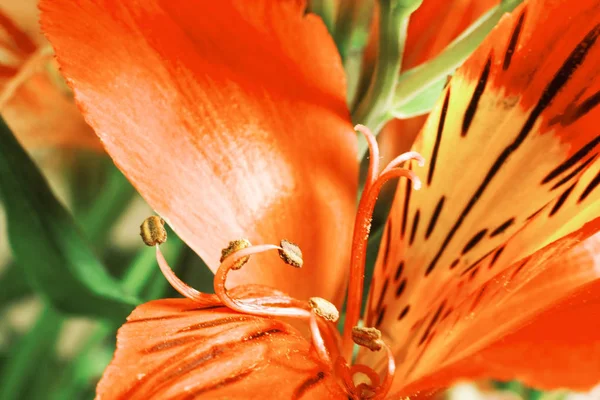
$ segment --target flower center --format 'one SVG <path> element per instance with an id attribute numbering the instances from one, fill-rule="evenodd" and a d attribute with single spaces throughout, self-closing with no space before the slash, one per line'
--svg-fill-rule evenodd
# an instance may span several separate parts
<path id="1" fill-rule="evenodd" d="M 283 239 L 279 245 L 266 244 L 253 245 L 246 239 L 232 241 L 222 252 L 221 263 L 214 277 L 214 295 L 199 292 L 181 281 L 170 268 L 158 246 L 166 241 L 166 232 L 163 220 L 158 216 L 148 217 L 141 226 L 141 237 L 147 245 L 156 247 L 156 257 L 162 272 L 173 288 L 185 297 L 201 304 L 213 304 L 218 301 L 236 312 L 260 316 L 297 318 L 309 324 L 313 346 L 321 361 L 328 366 L 342 382 L 350 398 L 358 400 L 369 399 L 377 400 L 384 399 L 391 387 L 395 369 L 394 357 L 390 348 L 382 339 L 381 332 L 375 328 L 358 326 L 363 288 L 364 267 L 373 211 L 379 193 L 384 184 L 392 178 L 406 177 L 413 181 L 414 188 L 418 190 L 421 184 L 417 176 L 410 170 L 399 168 L 402 163 L 416 159 L 423 166 L 424 160 L 418 153 L 412 152 L 401 154 L 379 173 L 379 153 L 375 137 L 365 126 L 357 125 L 355 129 L 365 136 L 369 145 L 369 162 L 368 176 L 356 216 L 353 235 L 346 315 L 342 341 L 335 325 L 340 315 L 335 306 L 325 299 L 314 297 L 306 301 L 300 301 L 272 288 L 256 285 L 255 291 L 259 295 L 248 295 L 234 298 L 225 287 L 229 271 L 241 269 L 252 255 L 276 250 L 286 264 L 299 268 L 303 265 L 302 253 L 298 245 Z M 354 344 L 376 351 L 385 350 L 389 365 L 383 379 L 369 366 L 351 363 Z M 357 379 L 359 375 L 366 376 L 367 381 Z"/>

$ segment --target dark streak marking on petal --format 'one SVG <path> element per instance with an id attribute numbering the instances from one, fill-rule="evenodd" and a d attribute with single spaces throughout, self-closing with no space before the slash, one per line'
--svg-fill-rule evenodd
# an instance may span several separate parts
<path id="1" fill-rule="evenodd" d="M 419 342 L 419 346 L 422 345 L 429 336 L 432 329 L 437 322 L 446 304 L 446 300 L 444 300 L 440 305 L 429 324 Z"/>
<path id="2" fill-rule="evenodd" d="M 486 234 L 488 230 L 487 229 L 483 229 L 473 236 L 465 246 L 462 251 L 460 255 L 464 255 L 474 248 Z"/>
<path id="3" fill-rule="evenodd" d="M 440 117 L 438 125 L 437 134 L 430 162 L 430 167 L 428 172 L 427 183 L 429 185 L 431 185 L 440 146 L 447 112 L 449 104 L 450 94 L 450 87 L 448 87 L 443 105 L 440 113 Z"/>
<path id="4" fill-rule="evenodd" d="M 185 327 L 177 331 L 177 333 L 195 331 L 207 328 L 230 324 L 230 323 L 247 321 L 249 318 L 246 316 L 239 315 L 241 316 L 235 316 L 217 319 L 210 321 L 206 321 L 196 324 Z"/>
<path id="5" fill-rule="evenodd" d="M 386 293 L 388 289 L 389 283 L 389 278 L 388 276 L 385 280 L 377 303 L 376 310 L 380 310 L 382 306 Z"/>
<path id="6" fill-rule="evenodd" d="M 395 296 L 398 299 L 403 293 L 406 287 L 407 283 L 407 279 L 405 277 L 400 283 L 396 291 Z"/>
<path id="7" fill-rule="evenodd" d="M 292 396 L 292 400 L 297 400 L 301 398 L 307 391 L 316 385 L 324 379 L 326 375 L 324 371 L 320 371 L 314 376 L 309 378 L 302 383 L 294 392 Z"/>
<path id="8" fill-rule="evenodd" d="M 211 385 L 206 387 L 200 388 L 192 392 L 190 392 L 188 396 L 183 399 L 188 400 L 194 399 L 203 394 L 209 391 L 225 387 L 228 385 L 241 381 L 255 371 L 254 367 L 240 372 L 232 376 L 229 376 Z"/>
<path id="9" fill-rule="evenodd" d="M 557 213 L 564 204 L 570 194 L 574 188 L 576 184 L 573 184 L 560 195 L 557 201 L 554 206 L 550 212 L 549 217 L 553 216 L 556 212 Z"/>
<path id="10" fill-rule="evenodd" d="M 473 269 L 469 277 L 469 281 L 470 281 L 474 280 L 478 273 L 480 269 L 480 266 L 477 266 L 477 267 Z"/>
<path id="11" fill-rule="evenodd" d="M 597 154 L 596 154 L 591 157 L 587 159 L 584 163 L 582 163 L 569 174 L 566 176 L 561 180 L 554 185 L 550 190 L 552 191 L 560 187 L 566 183 L 567 183 L 576 176 L 582 171 L 596 158 Z"/>
<path id="12" fill-rule="evenodd" d="M 578 203 L 580 203 L 586 199 L 589 195 L 600 183 L 600 170 L 585 189 L 580 196 L 578 200 Z"/>
<path id="13" fill-rule="evenodd" d="M 546 184 L 560 175 L 570 168 L 589 154 L 600 142 L 600 135 L 597 136 L 581 148 L 576 152 L 569 158 L 554 169 L 542 180 L 541 184 Z"/>
<path id="14" fill-rule="evenodd" d="M 416 232 L 418 228 L 420 216 L 420 211 L 418 208 L 415 213 L 415 215 L 413 219 L 413 223 L 410 237 L 409 242 L 409 246 L 413 244 L 415 238 Z"/>
<path id="15" fill-rule="evenodd" d="M 472 122 L 480 100 L 482 96 L 489 77 L 491 68 L 492 60 L 492 54 L 490 54 L 479 79 L 463 118 L 461 136 L 465 137 Z"/>
<path id="16" fill-rule="evenodd" d="M 480 290 L 477 295 L 471 307 L 470 312 L 473 312 L 475 309 L 479 304 L 488 286 L 488 283 L 486 283 Z"/>
<path id="17" fill-rule="evenodd" d="M 586 99 L 580 104 L 578 105 L 575 103 L 570 103 L 564 113 L 553 118 L 549 122 L 549 126 L 559 123 L 564 127 L 568 126 L 587 114 L 598 105 L 600 104 L 600 90 Z"/>
<path id="18" fill-rule="evenodd" d="M 404 200 L 404 204 L 403 215 L 401 231 L 401 237 L 404 238 L 406 230 L 408 217 L 408 212 L 410 203 L 410 199 L 412 191 L 412 183 L 409 179 L 406 182 L 406 188 L 405 192 L 406 192 Z"/>
<path id="19" fill-rule="evenodd" d="M 491 269 L 499 258 L 505 248 L 504 246 L 500 246 L 495 252 L 490 263 L 488 268 Z"/>
<path id="20" fill-rule="evenodd" d="M 516 25 L 514 29 L 510 39 L 509 44 L 505 53 L 503 64 L 503 70 L 507 70 L 509 67 L 515 50 L 518 43 L 519 36 L 521 32 L 525 17 L 526 13 L 526 8 L 524 8 L 520 15 Z"/>
<path id="21" fill-rule="evenodd" d="M 513 152 L 517 150 L 529 134 L 538 118 L 541 114 L 550 104 L 554 98 L 585 59 L 590 49 L 594 44 L 600 33 L 600 24 L 597 24 L 582 40 L 573 50 L 562 65 L 553 78 L 546 87 L 536 105 L 531 112 L 520 132 L 511 144 L 507 146 L 496 160 L 475 192 L 461 213 L 434 257 L 426 269 L 425 276 L 428 276 L 432 272 L 446 248 L 464 221 L 487 188 L 490 183 L 502 166 L 509 158 Z"/>
<path id="22" fill-rule="evenodd" d="M 509 219 L 503 223 L 490 234 L 490 237 L 494 237 L 502 233 L 507 229 L 515 222 L 515 218 L 511 218 Z"/>
<path id="23" fill-rule="evenodd" d="M 517 268 L 512 275 L 510 279 L 511 281 L 520 273 L 523 268 L 527 263 L 529 260 L 530 259 L 525 259 Z"/>
<path id="24" fill-rule="evenodd" d="M 399 313 L 398 320 L 402 320 L 408 313 L 410 309 L 410 306 L 408 305 L 406 305 L 400 314 Z"/>
<path id="25" fill-rule="evenodd" d="M 445 199 L 445 196 L 442 196 L 438 202 L 436 207 L 433 213 L 426 232 L 425 237 L 426 241 L 429 238 L 434 229 L 438 219 L 443 207 Z"/>
<path id="26" fill-rule="evenodd" d="M 378 315 L 377 321 L 376 322 L 375 327 L 379 327 L 381 325 L 385 315 L 387 307 L 385 306 L 383 306 Z"/>
<path id="27" fill-rule="evenodd" d="M 396 272 L 394 278 L 394 280 L 396 283 L 402 274 L 404 267 L 404 261 L 401 261 L 398 265 L 396 269 Z"/>
<path id="28" fill-rule="evenodd" d="M 460 275 L 461 277 L 465 275 L 469 272 L 474 268 L 478 267 L 482 260 L 489 256 L 495 249 L 492 250 L 486 253 L 476 261 L 464 270 L 462 271 Z"/>

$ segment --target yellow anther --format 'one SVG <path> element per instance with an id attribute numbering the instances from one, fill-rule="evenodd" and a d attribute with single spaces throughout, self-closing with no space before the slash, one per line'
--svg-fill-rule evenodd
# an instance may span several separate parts
<path id="1" fill-rule="evenodd" d="M 280 245 L 279 256 L 288 264 L 297 268 L 301 268 L 303 264 L 302 252 L 298 245 L 295 244 L 284 239 L 285 240 L 281 240 Z"/>
<path id="2" fill-rule="evenodd" d="M 381 338 L 381 333 L 378 329 L 374 328 L 366 327 L 361 327 L 355 326 L 352 330 L 352 338 L 355 343 L 361 346 L 369 348 L 372 351 L 379 351 L 384 346 L 384 342 Z"/>
<path id="3" fill-rule="evenodd" d="M 164 227 L 165 221 L 161 218 L 157 216 L 153 216 L 146 218 L 140 227 L 140 234 L 145 244 L 149 246 L 153 246 L 164 243 L 167 239 L 167 233 Z"/>
<path id="4" fill-rule="evenodd" d="M 250 247 L 251 245 L 250 241 L 246 239 L 240 239 L 238 240 L 230 241 L 230 242 L 227 248 L 222 249 L 221 254 L 220 262 L 222 262 L 229 256 L 233 253 L 240 250 Z M 234 270 L 238 270 L 242 268 L 249 260 L 249 256 L 240 259 L 235 262 L 230 268 Z"/>
<path id="5" fill-rule="evenodd" d="M 335 322 L 339 319 L 339 312 L 335 306 L 331 303 L 323 298 L 317 297 L 313 297 L 309 299 L 309 305 L 314 312 L 319 316 L 328 321 Z"/>

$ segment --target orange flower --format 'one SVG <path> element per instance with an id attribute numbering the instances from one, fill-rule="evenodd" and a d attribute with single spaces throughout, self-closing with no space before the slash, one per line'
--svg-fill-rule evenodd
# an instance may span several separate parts
<path id="1" fill-rule="evenodd" d="M 595 316 L 600 311 L 599 248 L 599 136 L 593 123 L 598 117 L 600 8 L 595 0 L 572 2 L 553 0 L 527 2 L 504 19 L 449 83 L 413 148 L 429 160 L 423 168 L 418 153 L 403 154 L 380 172 L 374 139 L 364 127 L 357 127 L 371 142 L 371 172 L 352 228 L 357 185 L 356 142 L 345 103 L 343 70 L 334 45 L 320 19 L 304 13 L 303 1 L 279 0 L 201 2 L 180 0 L 143 2 L 50 0 L 42 2 L 42 27 L 56 50 L 58 61 L 87 120 L 101 138 L 109 154 L 158 213 L 215 271 L 215 295 L 199 293 L 175 277 L 160 252 L 162 219 L 153 218 L 143 226 L 145 241 L 156 246 L 158 262 L 167 279 L 186 299 L 159 300 L 139 306 L 119 331 L 117 350 L 97 389 L 98 399 L 261 398 L 305 399 L 314 398 L 392 399 L 441 388 L 461 378 L 514 378 L 543 387 L 589 388 L 600 380 L 600 337 Z M 362 295 L 363 266 L 372 210 L 381 185 L 394 176 L 411 178 L 401 183 L 383 238 L 363 327 L 357 329 Z M 339 338 L 334 325 L 336 310 L 342 303 L 350 263 L 345 331 Z M 244 237 L 259 246 L 239 241 L 221 254 L 218 250 L 232 239 Z M 353 341 L 363 346 L 355 363 L 351 357 Z M 277 255 L 255 255 L 273 250 L 298 269 L 283 265 Z M 303 251 L 287 242 L 275 247 L 280 238 L 291 238 Z"/>
<path id="2" fill-rule="evenodd" d="M 5 1 L 0 7 L 0 113 L 17 136 L 23 145 L 29 148 L 56 147 L 73 147 L 93 149 L 101 149 L 100 143 L 91 130 L 82 119 L 73 101 L 68 89 L 62 82 L 52 61 L 52 51 L 37 27 L 37 0 Z"/>

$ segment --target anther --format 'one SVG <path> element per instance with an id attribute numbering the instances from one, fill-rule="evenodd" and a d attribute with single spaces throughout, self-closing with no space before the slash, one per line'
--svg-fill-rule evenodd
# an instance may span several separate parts
<path id="1" fill-rule="evenodd" d="M 160 244 L 164 243 L 167 239 L 167 233 L 164 227 L 165 221 L 161 218 L 157 216 L 152 216 L 147 218 L 146 218 L 140 227 L 140 234 L 142 239 L 146 245 L 151 247 Z"/>
<path id="2" fill-rule="evenodd" d="M 378 329 L 374 328 L 366 327 L 361 327 L 355 326 L 352 330 L 352 338 L 355 343 L 361 346 L 368 348 L 372 351 L 377 351 L 381 350 L 384 346 L 384 342 L 381 338 L 381 333 Z"/>
<path id="3" fill-rule="evenodd" d="M 319 316 L 328 321 L 332 322 L 336 322 L 339 318 L 339 312 L 335 306 L 331 303 L 323 298 L 317 297 L 313 297 L 308 300 L 309 305 L 314 312 Z"/>
<path id="4" fill-rule="evenodd" d="M 230 242 L 227 248 L 222 249 L 220 261 L 221 263 L 228 257 L 233 253 L 246 248 L 250 247 L 251 245 L 250 241 L 246 239 L 240 239 L 231 241 Z M 246 255 L 246 257 L 241 258 L 234 263 L 231 267 L 231 269 L 236 270 L 240 269 L 248 262 L 250 257 Z"/>
<path id="5" fill-rule="evenodd" d="M 279 255 L 283 261 L 288 264 L 297 268 L 301 268 L 303 264 L 302 252 L 298 245 L 297 245 L 284 239 L 280 241 L 280 246 Z"/>

